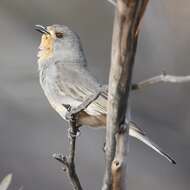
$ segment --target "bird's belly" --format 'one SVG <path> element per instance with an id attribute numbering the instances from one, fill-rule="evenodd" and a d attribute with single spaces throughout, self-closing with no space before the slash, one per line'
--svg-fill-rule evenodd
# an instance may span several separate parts
<path id="1" fill-rule="evenodd" d="M 79 113 L 79 124 L 82 125 L 83 125 L 96 128 L 99 127 L 105 127 L 106 125 L 106 115 L 104 114 L 99 115 L 95 116 L 96 115 L 91 115 L 84 111 L 83 111 Z"/>

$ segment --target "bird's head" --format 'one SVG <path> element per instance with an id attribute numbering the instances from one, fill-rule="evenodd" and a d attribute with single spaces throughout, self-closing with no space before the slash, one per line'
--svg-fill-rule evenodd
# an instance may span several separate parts
<path id="1" fill-rule="evenodd" d="M 78 35 L 72 31 L 66 26 L 62 25 L 54 25 L 48 26 L 36 25 L 34 30 L 40 31 L 38 32 L 42 33 L 41 42 L 39 47 L 39 51 L 38 56 L 40 61 L 46 60 L 53 57 L 56 61 L 66 61 L 71 62 L 75 60 L 83 58 L 83 54 Z"/>

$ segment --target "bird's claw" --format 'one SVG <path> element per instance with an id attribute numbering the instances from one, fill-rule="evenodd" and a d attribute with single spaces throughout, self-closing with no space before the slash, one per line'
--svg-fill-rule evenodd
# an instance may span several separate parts
<path id="1" fill-rule="evenodd" d="M 71 109 L 67 110 L 66 116 L 65 116 L 67 120 L 73 120 L 75 116 L 76 119 L 78 113 L 81 112 L 75 108 L 69 108 Z"/>
<path id="2" fill-rule="evenodd" d="M 69 112 L 67 112 L 65 116 L 66 120 L 67 120 L 71 121 L 73 118 L 73 114 L 72 114 Z"/>
<path id="3" fill-rule="evenodd" d="M 75 133 L 72 129 L 73 128 L 68 128 L 68 137 L 71 138 L 75 138 L 81 135 L 81 133 L 79 129 L 77 129 Z"/>

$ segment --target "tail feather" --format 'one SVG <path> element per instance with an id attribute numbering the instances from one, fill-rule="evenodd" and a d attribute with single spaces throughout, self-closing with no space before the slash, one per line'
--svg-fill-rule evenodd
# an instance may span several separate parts
<path id="1" fill-rule="evenodd" d="M 146 136 L 146 135 L 141 129 L 137 128 L 135 124 L 133 123 L 131 123 L 130 126 L 129 131 L 129 135 L 139 140 L 144 143 L 151 148 L 157 152 L 162 156 L 166 158 L 167 160 L 173 164 L 176 164 L 175 160 L 173 159 L 167 154 L 157 145 Z"/>

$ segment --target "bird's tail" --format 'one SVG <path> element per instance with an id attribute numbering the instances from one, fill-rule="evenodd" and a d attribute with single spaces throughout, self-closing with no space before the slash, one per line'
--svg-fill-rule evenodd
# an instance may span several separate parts
<path id="1" fill-rule="evenodd" d="M 166 158 L 167 160 L 173 164 L 176 164 L 175 160 L 170 157 L 169 155 L 162 151 L 163 150 L 146 136 L 146 135 L 141 129 L 137 128 L 135 124 L 131 122 L 130 125 L 129 131 L 129 135 L 141 141 L 151 148 L 157 152 L 162 156 Z"/>

